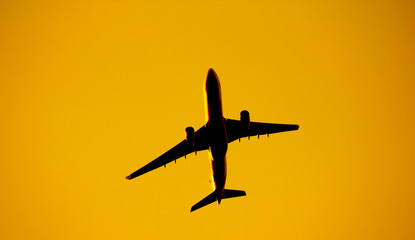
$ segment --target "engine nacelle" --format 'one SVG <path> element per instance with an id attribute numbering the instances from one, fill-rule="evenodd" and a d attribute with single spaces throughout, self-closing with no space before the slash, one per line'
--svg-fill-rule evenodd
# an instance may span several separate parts
<path id="1" fill-rule="evenodd" d="M 248 111 L 246 110 L 242 110 L 240 114 L 241 130 L 248 132 L 250 128 L 250 116 Z"/>
<path id="2" fill-rule="evenodd" d="M 195 144 L 195 132 L 193 127 L 188 127 L 185 129 L 186 135 L 186 140 L 187 146 L 193 149 Z"/>

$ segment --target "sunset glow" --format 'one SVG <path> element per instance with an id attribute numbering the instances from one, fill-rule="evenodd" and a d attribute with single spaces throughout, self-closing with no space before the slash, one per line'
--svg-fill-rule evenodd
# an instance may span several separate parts
<path id="1" fill-rule="evenodd" d="M 377 239 L 415 239 L 415 109 L 415 6 L 414 1 L 179 1 L 1 1 L 0 6 L 0 183 L 0 239 L 170 239 L 265 239 Z M 126 176 L 182 141 L 184 130 L 190 126 L 196 130 L 205 124 L 203 94 L 207 70 L 214 68 L 220 79 L 224 117 L 239 119 L 241 110 L 249 110 L 251 121 L 300 124 L 301 128 L 297 131 L 238 140 L 228 146 L 226 188 L 246 190 L 246 196 L 210 205 L 191 213 L 189 208 L 212 192 L 209 156 L 201 151 L 131 180 L 125 180 Z"/>

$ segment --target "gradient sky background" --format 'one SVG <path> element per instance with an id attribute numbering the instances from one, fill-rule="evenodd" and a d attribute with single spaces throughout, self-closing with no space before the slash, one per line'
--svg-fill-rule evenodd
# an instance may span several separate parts
<path id="1" fill-rule="evenodd" d="M 415 239 L 415 109 L 415 1 L 259 1 L 141 1 L 1 1 L 0 9 L 0 239 L 212 239 L 397 239 Z M 246 190 L 247 197 L 222 201 L 190 214 L 190 207 L 211 192 L 207 152 L 186 158 L 129 182 L 123 178 L 184 139 L 184 129 L 188 126 L 198 128 L 204 124 L 203 84 L 209 67 L 215 68 L 221 82 L 225 117 L 238 119 L 240 110 L 249 109 L 252 121 L 300 124 L 300 131 L 272 135 L 268 138 L 245 140 L 229 145 L 227 188 Z"/>

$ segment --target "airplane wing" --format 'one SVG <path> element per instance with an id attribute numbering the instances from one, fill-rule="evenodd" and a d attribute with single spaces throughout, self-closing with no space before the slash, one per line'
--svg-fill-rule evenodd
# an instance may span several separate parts
<path id="1" fill-rule="evenodd" d="M 182 141 L 174 147 L 157 158 L 151 162 L 126 177 L 126 179 L 132 179 L 144 174 L 155 169 L 165 165 L 195 151 L 202 151 L 208 149 L 209 147 L 207 128 L 205 125 L 195 132 L 194 141 L 195 141 L 194 148 L 188 147 L 186 139 Z"/>
<path id="2" fill-rule="evenodd" d="M 245 130 L 242 126 L 241 121 L 237 120 L 230 119 L 226 119 L 225 125 L 226 124 L 228 139 L 228 143 L 232 142 L 238 139 L 251 136 L 256 136 L 275 133 L 287 131 L 298 130 L 299 126 L 300 125 L 284 124 L 261 123 L 259 122 L 250 122 L 249 130 Z"/>

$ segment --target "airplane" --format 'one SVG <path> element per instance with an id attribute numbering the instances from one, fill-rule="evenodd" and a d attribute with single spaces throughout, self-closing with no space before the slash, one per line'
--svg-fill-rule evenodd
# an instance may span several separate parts
<path id="1" fill-rule="evenodd" d="M 162 166 L 166 167 L 167 164 L 189 154 L 194 152 L 196 154 L 201 151 L 208 150 L 211 169 L 211 175 L 214 191 L 190 208 L 192 212 L 198 209 L 216 201 L 220 204 L 222 199 L 244 196 L 246 195 L 245 191 L 237 190 L 225 189 L 225 185 L 227 169 L 226 156 L 228 144 L 238 139 L 247 137 L 265 135 L 269 136 L 269 134 L 287 131 L 298 130 L 300 125 L 286 124 L 277 124 L 269 123 L 251 122 L 249 112 L 245 110 L 241 111 L 239 120 L 224 118 L 222 109 L 221 90 L 220 82 L 216 73 L 211 67 L 208 71 L 205 86 L 205 102 L 206 124 L 195 132 L 193 127 L 188 127 L 185 129 L 186 139 L 182 141 L 171 149 L 141 168 L 127 176 L 126 179 L 130 180 Z"/>

